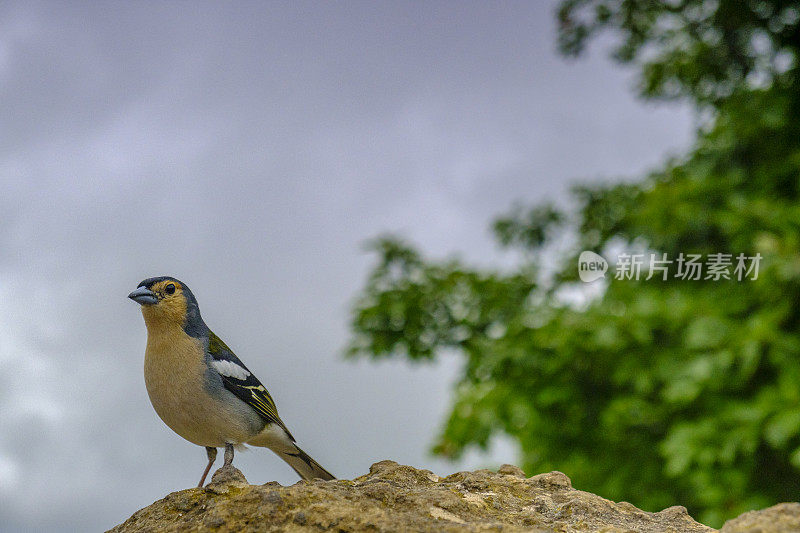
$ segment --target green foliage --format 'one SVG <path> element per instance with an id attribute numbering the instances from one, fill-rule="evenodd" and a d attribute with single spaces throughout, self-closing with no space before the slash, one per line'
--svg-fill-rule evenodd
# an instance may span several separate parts
<path id="1" fill-rule="evenodd" d="M 559 11 L 562 48 L 569 53 L 579 52 L 588 36 L 603 27 L 613 28 L 624 38 L 616 56 L 641 67 L 645 96 L 684 96 L 712 113 L 691 152 L 633 184 L 576 187 L 577 211 L 563 214 L 551 206 L 517 207 L 493 224 L 500 245 L 525 251 L 517 268 L 509 272 L 477 269 L 458 261 L 430 261 L 398 239 L 385 238 L 374 243 L 380 259 L 355 306 L 350 354 L 377 357 L 404 355 L 413 360 L 431 359 L 445 350 L 461 353 L 465 362 L 450 414 L 433 448 L 438 453 L 455 458 L 470 446 L 486 447 L 494 434 L 508 434 L 520 444 L 524 468 L 531 474 L 556 468 L 572 476 L 575 486 L 652 510 L 683 503 L 700 520 L 716 526 L 743 511 L 797 498 L 800 488 L 800 144 L 800 91 L 797 74 L 799 6 L 788 2 L 700 1 L 566 0 Z M 576 259 L 580 250 L 591 249 L 610 257 L 621 248 L 669 255 L 721 252 L 763 256 L 757 280 L 689 281 L 674 279 L 607 280 L 603 293 L 577 306 L 569 295 L 586 295 L 586 287 L 577 281 Z M 554 275 L 544 275 L 543 259 L 555 255 L 560 268 Z M 779 63 L 778 54 L 790 54 L 791 61 Z M 753 82 L 757 70 L 763 83 Z"/>
<path id="2" fill-rule="evenodd" d="M 664 98 L 690 97 L 698 102 L 716 104 L 735 94 L 772 84 L 789 85 L 795 83 L 797 50 L 800 45 L 800 8 L 795 1 L 773 0 L 672 0 L 655 2 L 651 0 L 563 0 L 558 11 L 560 49 L 566 55 L 577 55 L 583 50 L 588 39 L 602 29 L 612 28 L 623 38 L 613 54 L 619 61 L 636 63 L 641 69 L 640 90 L 644 96 Z"/>

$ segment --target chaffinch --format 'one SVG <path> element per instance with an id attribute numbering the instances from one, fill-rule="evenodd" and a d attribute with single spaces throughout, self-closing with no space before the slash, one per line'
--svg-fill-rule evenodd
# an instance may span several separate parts
<path id="1" fill-rule="evenodd" d="M 164 276 L 145 279 L 128 297 L 140 304 L 147 330 L 144 370 L 145 382 L 150 400 L 159 417 L 175 432 L 190 442 L 206 448 L 208 461 L 198 486 L 202 487 L 217 455 L 217 448 L 225 448 L 224 466 L 232 463 L 235 448 L 246 444 L 269 448 L 292 467 L 302 479 L 335 479 L 332 475 L 295 444 L 295 439 L 278 415 L 274 401 L 266 389 L 225 343 L 210 330 L 202 319 L 196 298 L 186 285 L 175 278 Z"/>

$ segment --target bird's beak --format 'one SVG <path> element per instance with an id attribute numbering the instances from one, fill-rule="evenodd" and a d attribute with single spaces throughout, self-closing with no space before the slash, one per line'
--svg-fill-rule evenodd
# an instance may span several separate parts
<path id="1" fill-rule="evenodd" d="M 151 291 L 145 287 L 139 287 L 128 295 L 128 297 L 141 305 L 151 305 L 156 304 L 158 300 L 155 294 Z"/>

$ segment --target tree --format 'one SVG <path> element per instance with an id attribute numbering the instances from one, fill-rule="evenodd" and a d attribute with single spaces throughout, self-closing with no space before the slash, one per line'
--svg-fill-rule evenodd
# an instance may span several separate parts
<path id="1" fill-rule="evenodd" d="M 412 360 L 431 360 L 447 349 L 460 353 L 465 362 L 449 415 L 433 451 L 455 458 L 470 446 L 486 447 L 493 435 L 504 433 L 519 441 L 524 469 L 530 473 L 558 469 L 569 474 L 577 487 L 653 510 L 681 503 L 702 521 L 716 526 L 743 511 L 797 498 L 800 488 L 800 93 L 797 58 L 800 47 L 800 7 L 796 2 L 723 0 L 654 2 L 643 0 L 565 0 L 558 11 L 561 50 L 568 55 L 580 54 L 590 36 L 606 28 L 622 37 L 614 57 L 640 69 L 640 91 L 644 98 L 686 98 L 695 104 L 704 121 L 692 150 L 635 183 L 576 187 L 573 192 L 579 208 L 565 213 L 548 204 L 515 209 L 495 221 L 493 228 L 499 244 L 525 252 L 515 271 L 476 269 L 460 262 L 428 260 L 398 238 L 385 237 L 373 243 L 379 259 L 353 309 L 350 354 L 376 358 L 402 356 Z M 618 279 L 609 271 L 600 294 L 577 304 L 569 295 L 586 295 L 586 286 L 577 281 L 577 256 L 584 249 L 610 257 L 618 250 L 670 258 L 666 278 Z M 697 253 L 705 260 L 718 253 L 731 254 L 730 279 L 679 279 L 677 259 Z M 739 282 L 733 274 L 737 255 L 760 257 L 759 272 Z M 558 271 L 547 275 L 542 259 L 559 252 Z M 561 253 L 554 241 L 575 243 Z"/>

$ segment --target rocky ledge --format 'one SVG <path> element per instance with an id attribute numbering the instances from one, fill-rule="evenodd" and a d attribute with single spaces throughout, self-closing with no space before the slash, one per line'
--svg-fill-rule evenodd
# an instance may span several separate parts
<path id="1" fill-rule="evenodd" d="M 604 533 L 643 532 L 705 533 L 716 531 L 693 520 L 683 507 L 675 506 L 656 513 L 643 511 L 626 502 L 615 503 L 593 494 L 573 489 L 567 476 L 557 471 L 527 478 L 519 468 L 505 464 L 497 473 L 486 470 L 455 473 L 442 479 L 431 472 L 383 460 L 371 466 L 369 474 L 350 480 L 302 482 L 286 487 L 273 482 L 262 485 L 250 485 L 239 470 L 229 466 L 218 470 L 206 487 L 178 491 L 139 511 L 111 531 L 116 533 L 189 531 L 254 532 L 280 531 L 295 532 L 335 530 L 339 532 L 366 531 L 481 532 L 485 531 L 568 532 L 600 531 Z M 728 523 L 722 531 L 781 531 L 763 526 L 786 520 L 797 525 L 800 514 L 797 508 L 775 508 L 746 514 Z M 771 513 L 764 523 L 758 513 Z"/>

